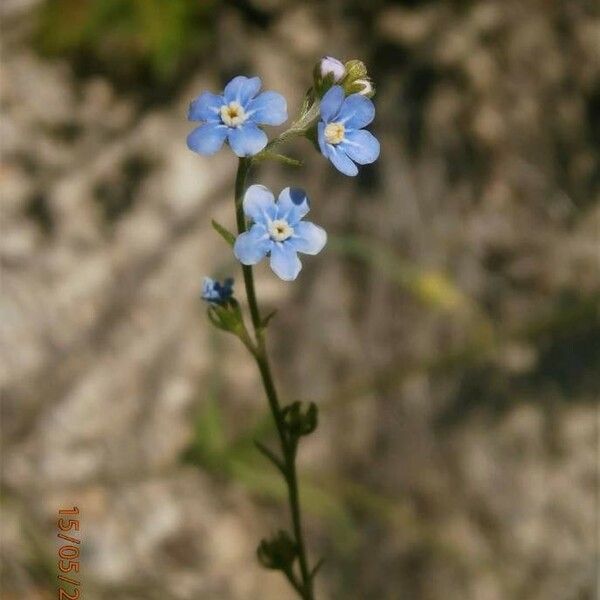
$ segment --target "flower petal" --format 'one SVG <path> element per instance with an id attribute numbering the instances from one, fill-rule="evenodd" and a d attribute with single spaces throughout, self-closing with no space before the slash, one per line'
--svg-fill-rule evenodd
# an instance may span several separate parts
<path id="1" fill-rule="evenodd" d="M 202 298 L 206 300 L 212 299 L 214 295 L 213 292 L 215 282 L 212 278 L 208 277 L 204 277 L 202 289 Z"/>
<path id="2" fill-rule="evenodd" d="M 341 145 L 344 152 L 354 161 L 359 164 L 369 164 L 374 162 L 379 157 L 380 151 L 380 146 L 379 142 L 369 131 L 363 130 L 354 130 L 346 134 L 346 138 Z"/>
<path id="3" fill-rule="evenodd" d="M 314 255 L 319 253 L 325 245 L 327 240 L 327 234 L 324 229 L 310 222 L 303 221 L 294 226 L 294 235 L 289 241 L 297 251 L 302 253 Z"/>
<path id="4" fill-rule="evenodd" d="M 336 168 L 345 175 L 354 176 L 358 174 L 358 168 L 346 154 L 340 145 L 335 146 L 328 143 L 327 147 L 328 157 Z"/>
<path id="5" fill-rule="evenodd" d="M 209 92 L 204 92 L 190 103 L 188 110 L 188 120 L 193 121 L 220 121 L 220 116 L 219 112 L 224 103 L 223 97 Z"/>
<path id="6" fill-rule="evenodd" d="M 285 220 L 293 227 L 309 212 L 310 206 L 308 198 L 304 190 L 297 188 L 286 187 L 279 195 L 277 206 L 277 214 L 276 218 Z"/>
<path id="7" fill-rule="evenodd" d="M 270 263 L 272 269 L 278 277 L 285 281 L 291 281 L 297 278 L 302 266 L 296 251 L 292 245 L 284 242 L 272 244 Z"/>
<path id="8" fill-rule="evenodd" d="M 228 129 L 224 125 L 210 122 L 202 125 L 193 130 L 187 137 L 187 144 L 190 149 L 198 153 L 206 155 L 211 155 L 217 152 L 222 146 L 227 134 Z"/>
<path id="9" fill-rule="evenodd" d="M 375 116 L 375 107 L 372 101 L 368 98 L 360 94 L 352 94 L 345 99 L 341 108 L 339 116 L 344 123 L 347 129 L 360 129 L 372 122 Z"/>
<path id="10" fill-rule="evenodd" d="M 257 223 L 262 223 L 266 225 L 268 221 L 276 219 L 277 209 L 273 193 L 264 185 L 254 184 L 249 187 L 245 194 L 243 202 L 243 207 L 245 215 Z"/>
<path id="11" fill-rule="evenodd" d="M 261 261 L 271 249 L 272 243 L 264 226 L 260 224 L 254 224 L 248 232 L 243 233 L 239 235 L 234 244 L 234 254 L 239 261 L 245 265 L 254 265 Z"/>
<path id="12" fill-rule="evenodd" d="M 322 120 L 327 123 L 331 121 L 338 113 L 342 105 L 344 98 L 344 91 L 342 87 L 337 85 L 330 88 L 322 98 L 320 106 L 320 112 Z"/>
<path id="13" fill-rule="evenodd" d="M 317 133 L 318 143 L 321 151 L 323 155 L 329 158 L 329 154 L 327 148 L 327 144 L 325 138 L 324 132 L 326 125 L 322 121 L 318 123 L 317 129 Z"/>
<path id="14" fill-rule="evenodd" d="M 226 104 L 236 100 L 245 108 L 250 99 L 256 95 L 260 89 L 262 84 L 261 79 L 258 77 L 248 78 L 244 76 L 236 76 L 226 85 L 223 94 Z"/>
<path id="15" fill-rule="evenodd" d="M 267 91 L 262 93 L 248 103 L 247 110 L 250 114 L 250 118 L 255 122 L 259 124 L 272 125 L 280 125 L 288 119 L 287 106 L 285 98 L 279 93 L 272 91 Z"/>
<path id="16" fill-rule="evenodd" d="M 268 139 L 266 134 L 253 123 L 249 121 L 236 128 L 229 128 L 228 133 L 228 138 L 229 144 L 234 152 L 239 157 L 252 156 L 258 153 L 267 145 Z"/>

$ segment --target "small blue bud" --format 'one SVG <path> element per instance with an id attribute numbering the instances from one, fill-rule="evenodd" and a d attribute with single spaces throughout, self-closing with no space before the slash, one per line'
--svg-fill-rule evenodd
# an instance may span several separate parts
<path id="1" fill-rule="evenodd" d="M 230 301 L 233 295 L 233 286 L 234 280 L 230 278 L 225 279 L 222 283 L 209 277 L 205 277 L 203 281 L 202 292 L 202 299 L 209 303 L 219 305 L 225 305 Z"/>

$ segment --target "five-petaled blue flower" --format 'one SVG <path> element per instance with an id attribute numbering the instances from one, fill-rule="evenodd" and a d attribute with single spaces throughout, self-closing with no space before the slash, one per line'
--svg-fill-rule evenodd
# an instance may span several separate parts
<path id="1" fill-rule="evenodd" d="M 345 98 L 342 86 L 332 86 L 322 99 L 320 108 L 321 120 L 318 126 L 318 141 L 322 154 L 330 160 L 339 171 L 349 176 L 354 176 L 359 172 L 355 163 L 362 165 L 372 163 L 379 157 L 380 147 L 378 140 L 369 132 L 361 128 L 371 123 L 375 115 L 375 108 L 373 103 L 370 99 L 359 93 L 352 94 Z"/>
<path id="2" fill-rule="evenodd" d="M 257 125 L 279 125 L 287 120 L 287 104 L 283 96 L 273 91 L 265 91 L 257 96 L 262 84 L 259 77 L 248 78 L 244 76 L 237 76 L 226 85 L 222 95 L 204 92 L 189 105 L 188 119 L 192 121 L 202 121 L 203 123 L 188 135 L 187 144 L 190 149 L 198 153 L 208 155 L 216 153 L 222 146 L 226 138 L 235 155 L 242 157 L 255 155 L 267 145 L 268 137 Z"/>
<path id="3" fill-rule="evenodd" d="M 226 279 L 221 283 L 209 277 L 205 277 L 203 281 L 202 295 L 202 299 L 210 303 L 221 305 L 225 304 L 232 298 L 233 292 L 233 285 L 234 281 L 231 277 Z"/>
<path id="4" fill-rule="evenodd" d="M 244 214 L 254 222 L 249 231 L 241 234 L 234 243 L 234 254 L 243 265 L 254 265 L 261 261 L 265 256 L 270 255 L 270 266 L 277 276 L 286 281 L 295 280 L 302 267 L 297 252 L 314 255 L 321 251 L 327 240 L 327 234 L 323 228 L 301 219 L 309 212 L 309 201 L 304 191 L 297 188 L 285 188 L 280 194 L 277 202 L 269 189 L 262 185 L 253 185 L 248 188 L 243 201 Z"/>

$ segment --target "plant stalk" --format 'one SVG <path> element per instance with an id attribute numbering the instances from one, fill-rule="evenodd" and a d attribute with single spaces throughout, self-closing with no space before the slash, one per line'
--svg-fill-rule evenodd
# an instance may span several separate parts
<path id="1" fill-rule="evenodd" d="M 284 420 L 267 353 L 263 326 L 256 294 L 252 266 L 242 265 L 244 282 L 256 343 L 256 351 L 253 355 L 257 364 L 271 411 L 276 427 L 283 456 L 283 472 L 287 487 L 293 533 L 298 553 L 301 580 L 294 588 L 304 600 L 314 600 L 313 583 L 308 562 L 302 527 L 296 464 L 297 441 L 290 439 L 286 431 Z M 235 183 L 235 209 L 238 234 L 246 232 L 246 221 L 242 204 L 245 191 L 247 176 L 253 159 L 240 158 Z"/>

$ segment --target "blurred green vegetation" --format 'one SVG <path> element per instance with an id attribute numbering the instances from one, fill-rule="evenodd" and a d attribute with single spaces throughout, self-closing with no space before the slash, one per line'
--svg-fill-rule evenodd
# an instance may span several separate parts
<path id="1" fill-rule="evenodd" d="M 452 559 L 460 560 L 462 554 L 460 548 L 440 540 L 435 531 L 417 515 L 415 508 L 407 498 L 394 498 L 366 485 L 332 473 L 320 473 L 304 472 L 301 476 L 301 496 L 306 512 L 327 522 L 338 557 L 352 557 L 360 541 L 360 521 L 366 515 L 388 528 L 394 529 L 406 539 L 418 539 Z M 256 449 L 254 440 L 264 440 L 265 434 L 274 433 L 270 417 L 266 413 L 245 431 L 232 438 L 228 437 L 225 425 L 226 417 L 222 402 L 215 395 L 209 394 L 203 397 L 202 407 L 195 420 L 195 432 L 191 443 L 183 457 L 184 462 L 198 466 L 217 477 L 239 482 L 258 498 L 268 502 L 285 503 L 286 488 L 280 476 Z"/>
<path id="2" fill-rule="evenodd" d="M 435 270 L 424 269 L 398 255 L 394 250 L 366 237 L 338 236 L 330 240 L 332 249 L 348 259 L 357 260 L 368 270 L 375 270 L 412 296 L 424 311 L 442 311 L 449 317 L 461 315 L 470 331 L 462 345 L 441 351 L 427 360 L 393 362 L 384 369 L 343 382 L 330 396 L 317 402 L 323 415 L 339 411 L 371 394 L 374 389 L 397 390 L 402 383 L 417 374 L 439 379 L 458 378 L 457 392 L 440 408 L 435 424 L 445 429 L 463 421 L 476 409 L 493 417 L 517 402 L 546 401 L 530 392 L 538 388 L 548 392 L 555 384 L 565 388 L 565 399 L 569 398 L 568 390 L 577 388 L 585 394 L 592 392 L 595 380 L 594 373 L 600 366 L 600 348 L 594 343 L 600 332 L 600 298 L 565 295 L 535 319 L 511 331 L 485 314 L 473 299 L 459 289 L 451 276 Z M 465 560 L 465 550 L 425 520 L 410 496 L 394 497 L 383 490 L 354 479 L 346 474 L 305 470 L 301 474 L 302 501 L 307 513 L 325 522 L 337 557 L 350 565 L 361 542 L 361 529 L 365 520 L 397 533 L 427 555 L 435 556 L 448 563 L 459 565 Z M 286 490 L 279 475 L 256 449 L 254 441 L 275 440 L 275 432 L 267 408 L 237 434 L 230 434 L 228 408 L 223 401 L 219 383 L 223 377 L 216 357 L 211 380 L 202 391 L 192 439 L 183 457 L 184 461 L 203 469 L 217 479 L 238 482 L 263 501 L 284 506 Z M 499 359 L 513 343 L 534 348 L 537 359 L 524 372 L 510 373 Z M 213 338 L 215 358 L 219 353 L 217 338 Z"/>
<path id="3" fill-rule="evenodd" d="M 472 306 L 469 300 L 449 277 L 440 271 L 432 269 L 425 269 L 403 258 L 381 242 L 365 236 L 358 236 L 346 235 L 329 238 L 329 249 L 345 256 L 360 260 L 381 273 L 384 277 L 408 292 L 423 305 L 429 308 L 447 311 L 462 310 Z"/>
<path id="4" fill-rule="evenodd" d="M 413 297 L 425 311 L 442 311 L 450 317 L 462 315 L 469 332 L 462 345 L 439 353 L 426 360 L 394 362 L 379 371 L 344 382 L 328 397 L 318 401 L 321 414 L 337 411 L 371 394 L 374 389 L 398 389 L 399 384 L 418 373 L 436 378 L 453 377 L 460 381 L 456 392 L 440 410 L 435 421 L 438 426 L 448 427 L 463 421 L 476 409 L 493 417 L 517 402 L 545 401 L 554 388 L 562 389 L 565 401 L 572 397 L 569 391 L 577 390 L 577 399 L 593 397 L 600 360 L 600 297 L 565 293 L 535 319 L 509 331 L 502 323 L 494 321 L 466 294 L 461 291 L 449 275 L 433 269 L 423 269 L 372 238 L 338 235 L 330 239 L 331 249 L 376 271 Z M 327 522 L 338 555 L 350 556 L 360 541 L 360 524 L 365 515 L 387 528 L 395 528 L 407 539 L 413 539 L 447 560 L 461 561 L 462 550 L 442 538 L 420 518 L 409 498 L 392 498 L 381 491 L 341 475 L 305 472 L 301 474 L 303 502 L 308 513 Z M 221 398 L 219 382 L 223 377 L 216 359 L 210 383 L 203 392 L 195 422 L 195 432 L 183 458 L 185 462 L 201 467 L 216 477 L 239 482 L 260 499 L 283 504 L 286 491 L 278 474 L 256 449 L 254 440 L 274 439 L 274 429 L 267 409 L 242 431 L 232 436 L 227 427 L 228 415 Z M 505 367 L 500 357 L 514 344 L 532 347 L 537 358 L 527 369 L 514 373 Z M 545 392 L 540 398 L 536 390 Z"/>
<path id="5" fill-rule="evenodd" d="M 101 73 L 120 86 L 133 88 L 160 85 L 163 90 L 173 86 L 193 67 L 197 67 L 197 61 L 211 41 L 215 14 L 219 3 L 215 0 L 48 0 L 40 5 L 34 41 L 37 49 L 43 56 L 59 56 L 69 58 L 80 74 Z"/>

